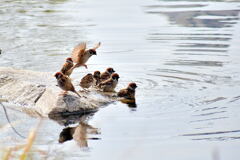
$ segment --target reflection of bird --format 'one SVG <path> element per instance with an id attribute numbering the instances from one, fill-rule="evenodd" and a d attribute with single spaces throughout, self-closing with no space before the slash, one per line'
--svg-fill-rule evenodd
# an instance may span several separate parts
<path id="1" fill-rule="evenodd" d="M 100 80 L 101 82 L 106 80 L 110 78 L 111 77 L 111 73 L 112 74 L 116 71 L 112 68 L 107 68 L 105 72 L 101 73 L 100 78 Z"/>
<path id="2" fill-rule="evenodd" d="M 92 86 L 94 81 L 93 76 L 91 73 L 88 73 L 87 75 L 82 78 L 80 82 L 80 86 L 83 88 L 88 88 Z"/>
<path id="3" fill-rule="evenodd" d="M 64 128 L 60 134 L 59 139 L 58 141 L 60 142 L 58 143 L 62 143 L 66 141 L 71 140 L 73 139 L 72 135 L 74 134 L 76 128 L 74 127 L 66 127 L 68 128 Z"/>
<path id="4" fill-rule="evenodd" d="M 72 83 L 71 82 L 70 78 L 62 73 L 61 72 L 57 72 L 55 75 L 56 79 L 57 79 L 58 85 L 63 91 L 64 89 L 64 94 L 68 93 L 67 92 L 67 91 L 71 91 L 75 93 L 80 97 L 81 97 L 76 91 Z"/>
<path id="5" fill-rule="evenodd" d="M 72 71 L 73 63 L 72 58 L 67 58 L 66 61 L 63 66 L 61 70 L 61 72 L 65 75 L 70 76 L 73 70 Z"/>
<path id="6" fill-rule="evenodd" d="M 94 85 L 97 86 L 100 82 L 100 73 L 101 75 L 100 71 L 95 71 L 93 75 L 94 81 Z"/>
<path id="7" fill-rule="evenodd" d="M 64 128 L 60 134 L 59 139 L 59 143 L 64 143 L 66 141 L 74 139 L 81 148 L 86 147 L 88 147 L 88 143 L 87 140 L 90 139 L 96 140 L 100 138 L 89 138 L 88 139 L 87 134 L 99 134 L 99 133 L 98 129 L 93 127 L 90 125 L 83 122 L 81 122 L 75 127 L 70 127 Z"/>
<path id="8" fill-rule="evenodd" d="M 86 43 L 81 43 L 78 45 L 73 49 L 71 57 L 73 61 L 74 62 L 76 63 L 73 68 L 73 69 L 78 67 L 83 66 L 86 68 L 87 68 L 87 65 L 85 64 L 92 55 L 96 55 L 97 53 L 96 54 L 96 49 L 100 47 L 101 43 L 99 42 L 94 48 L 90 49 L 87 50 L 86 47 Z"/>
<path id="9" fill-rule="evenodd" d="M 135 90 L 137 87 L 136 83 L 130 83 L 127 88 L 123 89 L 122 89 L 116 94 L 120 97 L 122 97 L 128 99 L 135 99 Z"/>
<path id="10" fill-rule="evenodd" d="M 105 92 L 113 92 L 116 87 L 118 83 L 118 79 L 120 78 L 118 74 L 117 73 L 113 73 L 109 79 L 104 81 L 100 83 L 99 83 L 98 87 L 100 88 Z"/>

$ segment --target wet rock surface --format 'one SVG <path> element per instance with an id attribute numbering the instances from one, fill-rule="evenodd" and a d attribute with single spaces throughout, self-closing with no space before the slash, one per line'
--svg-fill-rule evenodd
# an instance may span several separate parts
<path id="1" fill-rule="evenodd" d="M 79 98 L 76 94 L 70 92 L 66 95 L 61 95 L 61 89 L 56 86 L 56 81 L 53 75 L 53 73 L 28 71 L 26 70 L 21 70 L 5 67 L 0 67 L 0 96 L 2 100 L 6 99 L 5 100 L 11 103 L 19 104 L 21 110 L 31 115 L 35 116 L 48 117 L 49 115 L 53 118 L 55 114 L 61 115 L 73 113 L 81 113 L 79 112 L 87 113 L 96 111 L 99 107 L 106 105 L 112 102 L 114 100 L 101 94 L 94 90 L 87 92 L 78 92 L 83 97 Z M 78 89 L 77 85 L 75 89 Z"/>

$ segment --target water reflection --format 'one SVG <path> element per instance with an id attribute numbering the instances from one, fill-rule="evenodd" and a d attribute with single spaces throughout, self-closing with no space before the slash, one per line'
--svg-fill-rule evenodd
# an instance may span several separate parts
<path id="1" fill-rule="evenodd" d="M 99 129 L 92 126 L 88 124 L 89 119 L 91 119 L 94 115 L 94 113 L 90 113 L 88 114 L 78 111 L 80 112 L 68 113 L 57 113 L 59 114 L 53 113 L 49 114 L 49 118 L 57 122 L 58 124 L 66 126 L 67 127 L 63 128 L 59 135 L 58 143 L 63 143 L 67 141 L 73 140 L 77 143 L 80 148 L 87 148 L 88 146 L 88 140 L 98 140 L 101 138 L 95 137 L 89 137 L 89 135 L 96 135 L 100 134 L 100 133 Z"/>
<path id="2" fill-rule="evenodd" d="M 63 143 L 70 140 L 74 140 L 77 143 L 80 148 L 87 148 L 88 146 L 88 141 L 89 139 L 94 140 L 99 140 L 99 138 L 95 137 L 93 137 L 89 138 L 88 135 L 95 135 L 100 134 L 99 129 L 97 128 L 95 128 L 85 122 L 80 122 L 77 126 L 73 127 L 67 127 L 63 129 L 59 136 L 59 143 Z"/>
<path id="3" fill-rule="evenodd" d="M 79 110 L 81 111 L 69 112 L 59 112 L 59 110 L 54 110 L 50 112 L 48 116 L 51 119 L 55 121 L 59 124 L 64 126 L 68 126 L 69 125 L 78 123 L 86 121 L 92 117 L 93 117 L 96 111 L 88 111 L 90 112 L 83 111 Z"/>
<path id="4" fill-rule="evenodd" d="M 229 134 L 234 133 L 239 134 L 240 130 L 233 130 L 229 131 L 220 131 L 200 133 L 190 134 L 185 134 L 181 136 L 188 136 L 192 137 L 192 141 L 193 140 L 201 140 L 216 141 L 216 140 L 218 141 L 233 140 L 240 139 L 240 136 L 230 136 L 232 135 L 227 136 L 226 134 Z M 212 136 L 210 137 L 201 137 L 202 136 Z M 200 138 L 193 138 L 194 137 L 198 137 Z M 222 135 L 220 136 L 217 135 Z"/>
<path id="5" fill-rule="evenodd" d="M 120 102 L 127 105 L 130 109 L 135 110 L 136 110 L 137 106 L 136 101 L 136 99 L 128 99 L 122 98 L 118 100 L 122 101 Z"/>
<path id="6" fill-rule="evenodd" d="M 232 38 L 232 33 L 226 28 L 232 28 L 238 22 L 240 9 L 213 9 L 209 10 L 208 8 L 212 8 L 214 4 L 209 3 L 203 4 L 185 4 L 179 3 L 170 4 L 166 3 L 166 5 L 151 5 L 145 7 L 145 12 L 149 14 L 160 15 L 166 15 L 171 23 L 169 27 L 178 26 L 178 28 L 176 27 L 175 34 L 171 32 L 167 33 L 157 29 L 153 32 L 149 33 L 147 40 L 158 43 L 165 42 L 171 43 L 175 44 L 176 48 L 173 54 L 180 56 L 186 55 L 183 60 L 182 57 L 176 60 L 172 60 L 164 64 L 168 65 L 172 65 L 203 66 L 212 66 L 221 67 L 225 64 L 222 60 L 214 61 L 209 61 L 201 60 L 201 56 L 205 56 L 207 58 L 211 56 L 212 57 L 224 56 L 225 57 L 229 56 L 227 52 L 228 52 L 230 46 L 229 42 Z M 213 30 L 212 29 L 217 27 L 219 31 Z"/>
<path id="7" fill-rule="evenodd" d="M 206 11 L 202 10 L 204 11 L 178 11 L 180 12 L 172 11 L 174 12 L 149 11 L 146 13 L 155 14 L 163 14 L 167 16 L 168 16 L 169 20 L 175 24 L 187 27 L 198 27 L 217 28 L 222 28 L 231 27 L 238 22 L 236 21 L 239 20 L 238 15 L 240 10 L 226 10 Z M 178 7 L 181 8 L 181 6 Z"/>
<path id="8" fill-rule="evenodd" d="M 202 66 L 217 67 L 221 67 L 223 66 L 223 62 L 217 61 L 208 61 L 192 60 L 176 60 L 178 61 L 173 61 L 165 63 L 167 65 L 176 65 L 180 66 L 178 65 L 194 66 Z"/>
<path id="9" fill-rule="evenodd" d="M 234 37 L 233 30 L 239 19 L 239 14 L 240 10 L 229 3 L 229 6 L 216 8 L 217 3 L 204 3 L 200 2 L 184 4 L 180 2 L 174 1 L 176 3 L 163 2 L 160 4 L 145 6 L 145 11 L 147 14 L 167 17 L 169 23 L 162 27 L 152 29 L 148 34 L 146 39 L 150 42 L 160 44 L 165 43 L 174 48 L 163 63 L 163 67 L 154 70 L 150 73 L 147 74 L 154 77 L 162 77 L 167 84 L 172 85 L 178 88 L 191 89 L 192 94 L 187 96 L 192 97 L 198 97 L 188 104 L 194 109 L 194 110 L 188 123 L 193 128 L 188 132 L 181 136 L 188 137 L 192 140 L 213 140 L 217 141 L 239 139 L 239 132 L 238 127 L 229 128 L 229 131 L 224 131 L 224 129 L 217 131 L 216 124 L 223 123 L 230 120 L 228 103 L 240 99 L 236 96 L 229 101 L 224 90 L 222 94 L 216 93 L 211 89 L 213 88 L 217 90 L 221 85 L 231 82 L 233 78 L 231 74 L 219 74 L 231 60 L 231 55 L 229 51 L 231 47 L 231 41 Z M 209 98 L 208 96 L 210 92 L 216 97 L 214 98 Z M 192 89 L 200 87 L 198 91 L 192 91 Z M 168 31 L 164 28 L 170 27 Z M 200 96 L 203 100 L 199 100 Z M 186 94 L 184 91 L 182 94 Z"/>
<path id="10" fill-rule="evenodd" d="M 133 101 L 119 100 L 124 104 L 126 104 L 129 108 L 130 109 L 133 111 L 136 111 L 137 109 L 137 105 L 134 99 L 134 101 Z"/>

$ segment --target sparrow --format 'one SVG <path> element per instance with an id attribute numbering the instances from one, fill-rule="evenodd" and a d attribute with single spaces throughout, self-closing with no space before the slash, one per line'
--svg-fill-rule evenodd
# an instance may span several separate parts
<path id="1" fill-rule="evenodd" d="M 65 75 L 70 76 L 73 70 L 72 69 L 73 65 L 74 67 L 73 63 L 72 58 L 70 58 L 70 57 L 66 59 L 66 61 L 63 66 L 61 70 L 61 72 Z"/>
<path id="2" fill-rule="evenodd" d="M 107 68 L 105 72 L 101 73 L 100 78 L 100 82 L 102 82 L 110 78 L 111 77 L 111 73 L 112 74 L 116 71 L 112 68 Z"/>
<path id="3" fill-rule="evenodd" d="M 93 76 L 91 73 L 89 73 L 81 79 L 80 84 L 80 85 L 83 89 L 88 88 L 92 86 L 94 81 Z"/>
<path id="4" fill-rule="evenodd" d="M 57 80 L 58 85 L 64 92 L 65 95 L 68 91 L 71 91 L 75 93 L 80 97 L 81 97 L 77 92 L 74 87 L 72 83 L 71 82 L 70 78 L 62 73 L 61 72 L 57 72 L 55 75 L 55 76 Z"/>
<path id="5" fill-rule="evenodd" d="M 120 90 L 117 94 L 118 97 L 122 97 L 128 99 L 135 99 L 135 90 L 137 87 L 136 83 L 130 83 L 127 88 L 123 89 Z"/>
<path id="6" fill-rule="evenodd" d="M 73 51 L 72 52 L 71 57 L 73 61 L 74 62 L 76 63 L 73 68 L 73 69 L 78 67 L 83 66 L 86 68 L 87 68 L 87 65 L 85 64 L 92 55 L 97 55 L 96 49 L 100 47 L 101 43 L 99 42 L 94 48 L 90 49 L 86 49 L 86 43 L 84 42 L 82 43 L 81 43 L 74 47 Z"/>
<path id="7" fill-rule="evenodd" d="M 117 73 L 113 73 L 109 79 L 104 81 L 100 83 L 99 83 L 98 87 L 104 91 L 105 92 L 113 92 L 116 87 L 118 83 L 118 79 L 120 78 L 118 74 Z"/>
<path id="8" fill-rule="evenodd" d="M 100 82 L 100 73 L 101 75 L 100 71 L 95 71 L 93 75 L 94 80 L 94 84 L 93 85 L 97 86 Z"/>

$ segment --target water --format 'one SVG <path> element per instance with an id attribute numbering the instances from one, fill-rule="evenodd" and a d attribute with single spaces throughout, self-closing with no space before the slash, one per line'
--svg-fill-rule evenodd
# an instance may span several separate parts
<path id="1" fill-rule="evenodd" d="M 101 109 L 96 113 L 88 117 L 88 124 L 97 129 L 97 134 L 87 134 L 91 139 L 86 140 L 85 134 L 80 144 L 73 139 L 62 144 L 58 143 L 59 135 L 64 128 L 64 124 L 79 122 L 79 117 L 71 117 L 64 121 L 58 121 L 44 120 L 35 146 L 47 151 L 50 157 L 57 157 L 57 159 L 94 159 L 193 159 L 200 160 L 237 159 L 240 155 L 238 150 L 240 146 L 239 103 L 240 98 L 239 43 L 240 26 L 239 21 L 240 3 L 236 1 L 214 1 L 148 0 L 117 1 L 105 0 L 50 0 L 34 1 L 24 0 L 20 1 L 4 0 L 0 7 L 0 37 L 2 53 L 0 65 L 40 71 L 57 71 L 78 41 L 88 41 L 90 47 L 101 40 L 102 44 L 97 55 L 89 60 L 89 69 L 77 69 L 72 78 L 77 79 L 86 73 L 104 69 L 111 65 L 121 76 L 118 89 L 125 87 L 128 83 L 133 81 L 138 84 L 137 93 L 137 108 L 118 102 Z M 9 112 L 17 115 L 10 118 L 14 121 L 20 119 L 22 124 L 15 127 L 24 134 L 28 134 L 29 126 L 35 127 L 37 120 L 11 110 Z M 3 130 L 1 134 L 5 139 L 0 141 L 4 146 L 17 143 L 21 140 L 9 129 Z M 81 125 L 74 124 L 70 125 L 84 131 L 92 127 Z M 1 126 L 7 123 L 1 111 Z M 78 146 L 89 146 L 84 149 Z"/>

